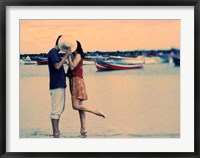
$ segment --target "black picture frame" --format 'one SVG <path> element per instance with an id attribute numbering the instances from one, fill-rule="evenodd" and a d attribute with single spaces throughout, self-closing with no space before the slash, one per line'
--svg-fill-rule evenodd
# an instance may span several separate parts
<path id="1" fill-rule="evenodd" d="M 200 13 L 200 0 L 108 0 L 104 1 L 100 0 L 47 0 L 0 0 L 0 30 L 0 47 L 1 51 L 0 56 L 0 109 L 0 156 L 3 158 L 36 157 L 40 158 L 41 157 L 68 157 L 72 158 L 81 157 L 93 157 L 97 158 L 104 157 L 104 158 L 111 157 L 122 157 L 126 158 L 133 157 L 139 158 L 148 157 L 162 157 L 169 158 L 167 157 L 186 158 L 196 158 L 200 157 L 200 120 L 199 116 L 200 112 L 198 95 L 200 87 L 198 83 L 199 77 L 199 67 L 198 62 L 200 61 L 200 57 L 198 54 L 200 50 Z M 88 152 L 84 153 L 80 152 L 75 153 L 71 152 L 63 153 L 48 153 L 44 152 L 36 153 L 30 153 L 25 152 L 21 153 L 14 153 L 6 152 L 6 7 L 9 6 L 64 6 L 62 5 L 71 6 L 194 6 L 194 17 L 195 25 L 194 23 L 195 37 L 194 41 L 195 51 L 195 59 L 194 68 L 195 72 L 194 77 L 195 81 L 194 90 L 194 98 L 195 102 L 194 106 L 194 120 L 195 124 L 194 135 L 194 152 L 143 152 L 124 152 L 114 153 L 108 152 L 104 153 Z"/>

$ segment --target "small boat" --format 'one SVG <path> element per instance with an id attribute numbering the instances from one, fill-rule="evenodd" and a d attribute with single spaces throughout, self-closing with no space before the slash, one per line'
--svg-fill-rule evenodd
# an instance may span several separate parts
<path id="1" fill-rule="evenodd" d="M 36 64 L 36 61 L 28 60 L 24 60 L 24 65 L 32 65 Z"/>
<path id="2" fill-rule="evenodd" d="M 160 63 L 169 63 L 170 59 L 170 55 L 161 53 L 160 54 L 159 52 L 158 57 L 160 57 Z"/>
<path id="3" fill-rule="evenodd" d="M 120 64 L 143 64 L 144 63 L 144 59 L 140 57 L 137 58 L 133 57 L 129 57 L 115 56 L 110 56 L 108 60 L 112 60 Z"/>
<path id="4" fill-rule="evenodd" d="M 36 61 L 31 60 L 31 59 L 28 55 L 23 61 L 19 61 L 23 64 L 26 65 L 32 65 L 36 64 Z"/>
<path id="5" fill-rule="evenodd" d="M 172 59 L 175 66 L 180 66 L 180 54 L 174 54 L 173 56 L 172 54 Z"/>
<path id="6" fill-rule="evenodd" d="M 48 63 L 48 59 L 43 57 L 38 57 L 36 61 L 38 65 L 47 65 Z"/>
<path id="7" fill-rule="evenodd" d="M 130 65 L 124 64 L 114 63 L 104 62 L 100 61 L 102 62 L 95 62 L 95 65 L 98 71 L 107 70 L 122 70 L 135 69 L 139 69 L 143 68 L 143 65 L 141 64 L 128 64 Z"/>
<path id="8" fill-rule="evenodd" d="M 48 63 L 48 61 L 44 60 L 36 60 L 37 64 L 40 65 L 47 65 Z"/>
<path id="9" fill-rule="evenodd" d="M 98 56 L 85 56 L 85 60 L 90 61 L 100 61 L 98 60 L 102 61 L 107 59 L 109 57 L 105 57 L 97 55 Z"/>
<path id="10" fill-rule="evenodd" d="M 110 70 L 107 66 L 107 65 L 102 64 L 104 63 L 95 62 L 95 65 L 98 71 L 109 70 Z"/>

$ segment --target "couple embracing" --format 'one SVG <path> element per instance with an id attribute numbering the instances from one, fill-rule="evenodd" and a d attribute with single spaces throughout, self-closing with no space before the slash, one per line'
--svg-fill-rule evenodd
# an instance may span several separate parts
<path id="1" fill-rule="evenodd" d="M 51 49 L 48 53 L 48 61 L 49 73 L 50 81 L 49 86 L 51 97 L 51 101 L 52 107 L 50 116 L 52 125 L 53 135 L 54 138 L 59 138 L 60 136 L 59 126 L 59 122 L 61 115 L 64 110 L 65 106 L 66 90 L 67 85 L 66 84 L 66 75 L 69 79 L 69 84 L 71 96 L 71 100 L 73 109 L 79 111 L 80 121 L 80 133 L 82 137 L 85 137 L 87 132 L 86 127 L 86 113 L 84 112 L 89 112 L 101 117 L 105 118 L 104 114 L 103 114 L 98 110 L 82 103 L 85 100 L 87 100 L 87 95 L 83 75 L 83 65 L 84 53 L 80 42 L 74 39 L 69 36 L 59 35 L 56 41 L 55 47 Z M 63 66 L 66 62 L 67 59 L 68 67 L 67 74 L 66 74 Z M 58 54 L 61 50 L 64 54 L 63 58 Z"/>

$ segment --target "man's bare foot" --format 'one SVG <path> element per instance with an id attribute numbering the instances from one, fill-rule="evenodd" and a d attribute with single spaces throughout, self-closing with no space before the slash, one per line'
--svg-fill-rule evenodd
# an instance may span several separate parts
<path id="1" fill-rule="evenodd" d="M 52 136 L 55 138 L 59 138 L 60 137 L 60 133 L 56 133 Z"/>
<path id="2" fill-rule="evenodd" d="M 61 134 L 60 131 L 54 131 L 53 136 L 55 138 L 59 138 Z"/>

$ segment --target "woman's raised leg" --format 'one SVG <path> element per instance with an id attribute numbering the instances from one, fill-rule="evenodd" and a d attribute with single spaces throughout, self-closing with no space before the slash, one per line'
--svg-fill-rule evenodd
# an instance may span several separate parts
<path id="1" fill-rule="evenodd" d="M 76 99 L 73 99 L 72 97 L 72 105 L 74 110 L 80 110 L 92 113 L 101 117 L 105 118 L 104 114 L 98 110 L 94 108 L 90 107 L 86 105 L 80 104 L 80 100 Z"/>

